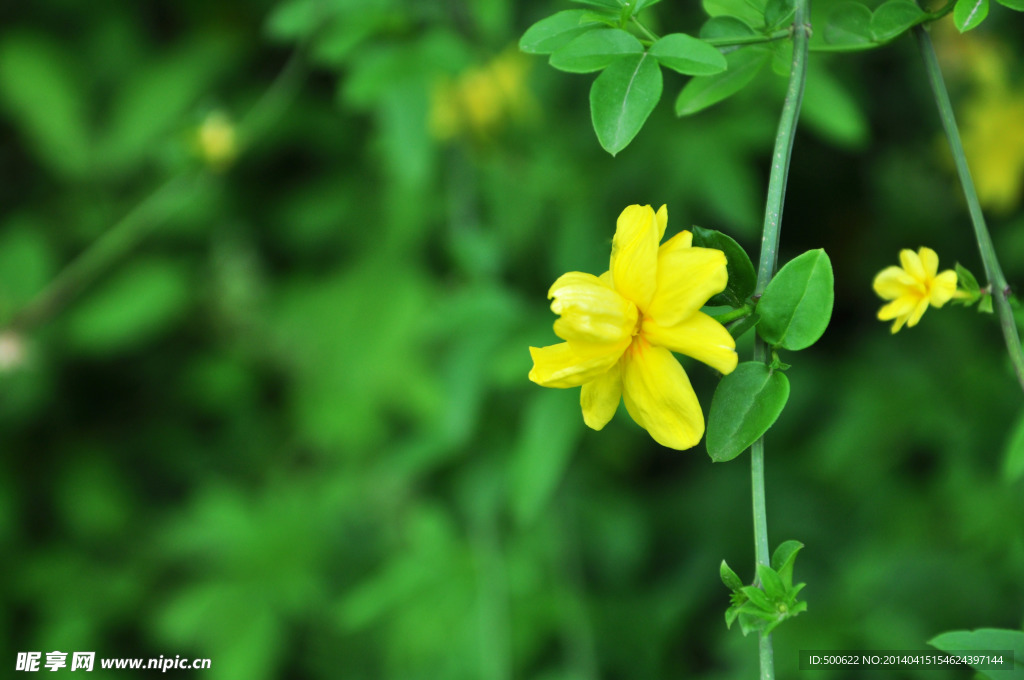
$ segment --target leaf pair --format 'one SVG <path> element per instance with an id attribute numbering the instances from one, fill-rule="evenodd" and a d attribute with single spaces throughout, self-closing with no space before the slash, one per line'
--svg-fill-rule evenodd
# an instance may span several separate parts
<path id="1" fill-rule="evenodd" d="M 818 340 L 824 332 L 831 317 L 834 298 L 834 278 L 831 263 L 823 249 L 806 252 L 786 264 L 770 282 L 757 304 L 757 332 L 771 347 L 792 350 L 804 349 Z M 765 434 L 778 418 L 788 400 L 790 389 L 788 378 L 781 372 L 759 361 L 742 363 L 719 383 L 712 401 L 708 420 L 706 446 L 712 461 L 722 462 L 734 459 Z"/>

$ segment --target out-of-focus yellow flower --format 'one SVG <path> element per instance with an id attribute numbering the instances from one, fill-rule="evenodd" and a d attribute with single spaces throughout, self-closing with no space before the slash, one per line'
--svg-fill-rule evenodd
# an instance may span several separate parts
<path id="1" fill-rule="evenodd" d="M 720 250 L 692 247 L 692 233 L 684 230 L 658 247 L 667 227 L 667 209 L 664 205 L 656 214 L 651 206 L 631 205 L 620 214 L 613 240 L 609 271 L 599 276 L 573 271 L 558 278 L 548 292 L 552 310 L 561 317 L 554 324 L 554 332 L 566 342 L 542 348 L 529 347 L 534 363 L 529 379 L 543 386 L 562 388 L 582 386 L 581 405 L 586 425 L 600 431 L 614 415 L 622 398 L 631 417 L 662 445 L 679 450 L 691 448 L 698 443 L 704 432 L 703 412 L 685 371 L 671 352 L 686 354 L 726 374 L 734 371 L 738 360 L 732 335 L 714 319 L 699 310 L 709 298 L 725 289 L 727 281 L 726 258 Z"/>
<path id="2" fill-rule="evenodd" d="M 962 136 L 965 154 L 968 160 L 976 186 L 979 200 L 983 206 L 1006 214 L 1018 204 L 1024 184 L 1024 93 L 1011 91 L 1008 87 L 999 87 L 979 94 L 967 103 L 963 120 Z"/>
<path id="3" fill-rule="evenodd" d="M 481 139 L 486 138 L 504 125 L 507 121 L 523 115 L 532 106 L 532 99 L 526 85 L 528 63 L 517 50 L 508 50 L 486 63 L 466 71 L 454 79 L 445 78 L 436 82 L 433 93 L 430 120 L 430 129 L 435 138 L 445 141 L 464 135 L 471 136 Z"/>
<path id="4" fill-rule="evenodd" d="M 214 170 L 221 171 L 227 169 L 235 159 L 238 153 L 238 146 L 236 129 L 232 122 L 223 112 L 213 111 L 207 115 L 197 132 L 197 140 L 199 151 L 204 161 Z"/>
<path id="5" fill-rule="evenodd" d="M 901 250 L 899 255 L 901 266 L 890 266 L 880 272 L 874 279 L 873 288 L 883 300 L 892 300 L 878 311 L 878 319 L 884 321 L 895 320 L 890 331 L 895 334 L 905 325 L 912 327 L 917 324 L 929 305 L 940 308 L 957 294 L 957 273 L 950 269 L 938 274 L 938 256 L 931 248 L 923 247 L 916 253 L 909 249 Z"/>
<path id="6" fill-rule="evenodd" d="M 1003 214 L 1018 206 L 1024 186 L 1024 93 L 1014 82 L 1010 67 L 1013 62 L 1012 52 L 989 35 L 976 32 L 961 35 L 949 26 L 942 30 L 936 27 L 937 48 L 945 68 L 955 78 L 970 83 L 969 94 L 964 98 L 960 129 L 965 152 L 977 190 L 979 200 L 984 207 Z"/>

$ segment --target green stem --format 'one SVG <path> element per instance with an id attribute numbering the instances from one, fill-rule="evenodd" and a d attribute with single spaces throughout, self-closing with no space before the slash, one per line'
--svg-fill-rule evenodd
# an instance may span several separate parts
<path id="1" fill-rule="evenodd" d="M 749 305 L 744 305 L 743 307 L 737 308 L 719 315 L 712 317 L 721 324 L 724 325 L 733 321 L 747 317 L 754 311 L 754 308 Z"/>
<path id="2" fill-rule="evenodd" d="M 969 169 L 951 103 L 930 37 L 925 29 L 919 25 L 914 30 L 925 65 L 927 74 L 968 207 L 981 257 L 1010 359 L 1022 390 L 1024 390 L 1024 353 L 1009 300 L 1011 291 L 999 264 L 995 248 L 990 236 Z"/>
<path id="3" fill-rule="evenodd" d="M 739 36 L 727 38 L 715 38 L 705 39 L 705 42 L 717 47 L 724 47 L 743 46 L 753 44 L 760 44 L 772 42 L 789 38 L 791 34 L 790 29 L 783 29 L 772 33 L 768 35 L 761 35 Z"/>
<path id="4" fill-rule="evenodd" d="M 808 49 L 810 34 L 810 0 L 797 0 L 793 34 L 794 46 L 791 73 L 777 132 L 768 188 L 757 282 L 754 295 L 756 300 L 763 293 L 775 270 L 784 200 L 796 128 L 800 112 L 806 78 Z M 752 445 L 751 456 L 752 496 L 756 559 L 759 564 L 770 565 L 764 481 L 764 440 L 762 436 Z M 770 680 L 774 678 L 773 650 L 770 636 L 760 633 L 759 640 L 760 675 L 761 680 Z M 754 361 L 767 362 L 767 349 L 760 337 L 755 337 Z"/>
<path id="5" fill-rule="evenodd" d="M 196 175 L 183 173 L 168 181 L 151 194 L 92 244 L 66 267 L 34 298 L 14 316 L 8 327 L 12 332 L 25 333 L 46 321 L 59 311 L 84 288 L 141 240 L 149 229 L 185 205 L 185 200 L 195 189 Z"/>
<path id="6" fill-rule="evenodd" d="M 657 42 L 660 38 L 642 23 L 637 17 L 633 16 L 631 20 L 643 34 L 653 42 Z"/>

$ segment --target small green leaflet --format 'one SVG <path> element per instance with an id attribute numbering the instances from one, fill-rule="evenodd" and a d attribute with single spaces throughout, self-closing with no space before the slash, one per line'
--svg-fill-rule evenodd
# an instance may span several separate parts
<path id="1" fill-rule="evenodd" d="M 707 451 L 714 462 L 725 462 L 735 458 L 748 448 L 772 426 L 782 411 L 789 397 L 790 387 L 787 377 L 781 371 L 772 371 L 765 363 L 751 361 L 739 364 L 733 372 L 722 379 L 713 397 L 707 424 Z"/>
<path id="2" fill-rule="evenodd" d="M 978 26 L 987 17 L 989 10 L 989 0 L 957 0 L 953 14 L 954 22 L 958 29 L 961 33 L 966 32 Z"/>
<path id="3" fill-rule="evenodd" d="M 751 83 L 757 75 L 771 59 L 771 52 L 762 48 L 745 48 L 731 53 L 727 56 L 728 70 L 711 76 L 695 77 L 682 89 L 675 103 L 675 111 L 678 116 L 691 115 L 709 107 L 737 93 Z"/>
<path id="4" fill-rule="evenodd" d="M 590 102 L 593 125 L 601 146 L 614 156 L 629 144 L 643 126 L 661 97 L 663 84 L 661 71 L 656 60 L 648 54 L 622 57 L 607 67 L 595 81 L 590 91 Z"/>

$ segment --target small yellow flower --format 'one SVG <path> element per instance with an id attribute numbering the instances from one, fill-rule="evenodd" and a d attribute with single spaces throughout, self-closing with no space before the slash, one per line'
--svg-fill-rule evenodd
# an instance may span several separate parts
<path id="1" fill-rule="evenodd" d="M 728 375 L 738 362 L 734 339 L 722 325 L 699 310 L 711 296 L 724 290 L 727 282 L 726 257 L 720 250 L 692 247 L 692 233 L 684 230 L 658 247 L 667 227 L 667 208 L 663 205 L 656 214 L 651 206 L 631 205 L 620 214 L 612 245 L 609 271 L 599 276 L 573 271 L 558 278 L 548 292 L 552 310 L 561 317 L 554 324 L 554 332 L 566 342 L 542 348 L 530 347 L 534 365 L 528 377 L 541 386 L 563 388 L 582 386 L 581 403 L 585 424 L 598 431 L 612 418 L 622 398 L 631 417 L 661 445 L 680 450 L 696 446 L 704 432 L 704 415 L 686 373 L 672 352 L 690 356 Z"/>
<path id="2" fill-rule="evenodd" d="M 204 161 L 216 171 L 223 171 L 234 161 L 238 152 L 237 136 L 235 127 L 227 116 L 218 110 L 207 115 L 197 132 L 198 147 Z"/>
<path id="3" fill-rule="evenodd" d="M 917 324 L 929 305 L 939 308 L 956 295 L 957 273 L 950 269 L 938 274 L 938 256 L 931 248 L 923 247 L 916 253 L 908 249 L 901 250 L 899 255 L 901 266 L 889 266 L 874 278 L 873 289 L 883 300 L 892 300 L 878 311 L 878 319 L 884 321 L 895 320 L 890 331 L 896 334 L 905 324 L 910 328 Z"/>
<path id="4" fill-rule="evenodd" d="M 435 83 L 431 104 L 430 131 L 437 140 L 447 141 L 462 135 L 483 140 L 504 126 L 506 122 L 522 116 L 531 106 L 532 102 L 526 80 L 528 61 L 516 50 L 508 50 L 491 60 L 466 71 L 453 80 L 446 78 Z"/>

